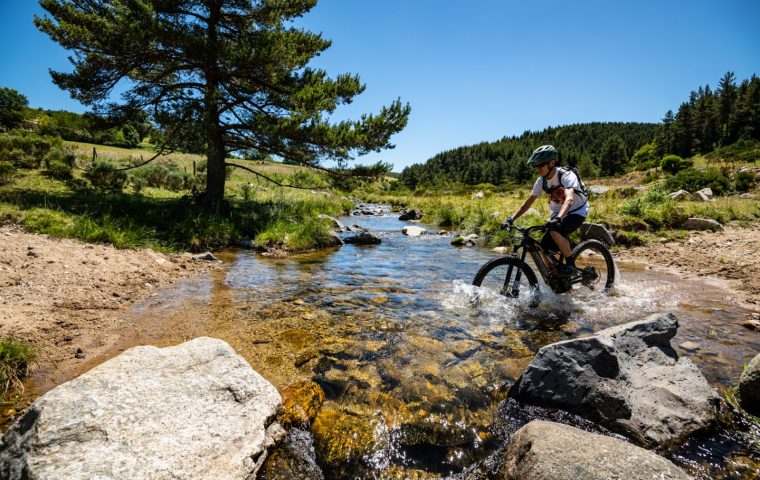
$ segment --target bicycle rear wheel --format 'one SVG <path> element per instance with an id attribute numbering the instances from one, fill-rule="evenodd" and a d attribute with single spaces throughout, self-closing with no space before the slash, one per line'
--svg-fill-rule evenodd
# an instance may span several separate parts
<path id="1" fill-rule="evenodd" d="M 596 240 L 586 240 L 575 247 L 572 252 L 572 255 L 575 259 L 575 264 L 581 275 L 581 281 L 572 283 L 579 283 L 585 286 L 591 290 L 598 290 L 607 293 L 612 289 L 615 279 L 615 268 L 614 261 L 610 252 L 606 246 L 601 242 Z"/>
<path id="2" fill-rule="evenodd" d="M 507 256 L 494 259 L 483 265 L 477 273 L 473 281 L 473 285 L 504 296 L 524 301 L 531 307 L 536 307 L 540 302 L 540 292 L 536 275 L 530 267 L 519 259 L 512 256 Z"/>

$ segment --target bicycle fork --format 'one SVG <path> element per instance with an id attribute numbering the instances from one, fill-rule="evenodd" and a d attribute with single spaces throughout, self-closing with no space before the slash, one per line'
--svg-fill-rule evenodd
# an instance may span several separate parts
<path id="1" fill-rule="evenodd" d="M 500 293 L 506 296 L 508 292 L 512 298 L 518 298 L 519 294 L 519 288 L 522 271 L 520 268 L 518 268 L 513 282 L 510 291 L 509 287 L 510 281 L 512 275 L 513 265 L 510 264 L 507 271 L 502 289 Z M 519 258 L 521 262 L 525 263 L 526 252 L 524 248 L 522 254 Z M 515 247 L 513 255 L 517 258 L 517 253 L 518 247 Z"/>

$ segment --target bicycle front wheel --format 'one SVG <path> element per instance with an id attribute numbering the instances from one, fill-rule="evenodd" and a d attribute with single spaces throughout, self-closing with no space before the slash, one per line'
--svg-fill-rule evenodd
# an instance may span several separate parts
<path id="1" fill-rule="evenodd" d="M 612 289 L 615 279 L 615 268 L 614 261 L 610 252 L 606 246 L 601 242 L 596 240 L 588 240 L 578 244 L 572 252 L 572 255 L 575 259 L 575 264 L 581 275 L 580 284 L 585 286 L 591 290 L 598 290 L 607 293 Z"/>
<path id="2" fill-rule="evenodd" d="M 507 256 L 494 259 L 483 265 L 477 273 L 473 281 L 473 285 L 504 296 L 524 301 L 531 307 L 536 307 L 540 302 L 540 292 L 536 275 L 530 267 L 519 259 L 512 256 Z"/>

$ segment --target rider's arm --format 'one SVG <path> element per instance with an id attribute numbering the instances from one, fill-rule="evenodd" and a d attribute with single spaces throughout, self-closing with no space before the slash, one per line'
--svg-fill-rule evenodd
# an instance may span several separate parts
<path id="1" fill-rule="evenodd" d="M 512 217 L 514 221 L 518 218 L 528 210 L 534 202 L 538 196 L 530 195 L 519 208 Z"/>
<path id="2" fill-rule="evenodd" d="M 564 219 L 568 211 L 570 211 L 574 202 L 574 188 L 566 188 L 564 192 L 565 192 L 565 199 L 561 208 L 557 216 L 561 219 Z"/>

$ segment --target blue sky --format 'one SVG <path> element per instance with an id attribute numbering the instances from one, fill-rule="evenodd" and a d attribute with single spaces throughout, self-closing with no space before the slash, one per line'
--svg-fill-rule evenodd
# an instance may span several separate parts
<path id="1" fill-rule="evenodd" d="M 700 85 L 709 84 L 714 88 L 725 71 L 733 71 L 740 80 L 760 73 L 760 0 L 620 1 L 402 0 L 323 0 L 297 24 L 334 41 L 332 47 L 312 63 L 332 74 L 358 73 L 368 89 L 351 104 L 338 110 L 336 118 L 355 118 L 364 113 L 375 112 L 398 97 L 413 106 L 408 127 L 393 138 L 396 149 L 361 157 L 362 164 L 381 160 L 393 163 L 396 171 L 449 149 L 564 124 L 597 121 L 658 122 L 669 108 L 674 110 Z M 33 0 L 0 0 L 0 46 L 0 85 L 17 89 L 29 98 L 30 106 L 83 112 L 84 108 L 52 84 L 47 69 L 70 70 L 66 52 L 32 26 L 32 15 L 42 11 Z"/>

